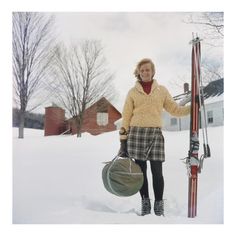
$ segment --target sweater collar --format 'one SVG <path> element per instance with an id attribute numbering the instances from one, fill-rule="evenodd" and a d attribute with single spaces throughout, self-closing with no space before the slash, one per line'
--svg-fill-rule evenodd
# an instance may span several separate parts
<path id="1" fill-rule="evenodd" d="M 136 81 L 135 88 L 140 92 L 146 94 L 143 90 L 143 88 L 140 82 L 138 81 Z M 151 86 L 151 90 L 150 94 L 156 89 L 157 89 L 159 85 L 158 84 L 156 80 L 154 79 L 153 78 L 153 82 Z"/>
<path id="2" fill-rule="evenodd" d="M 144 81 L 140 81 L 140 84 L 143 86 L 151 86 L 153 82 L 153 80 L 145 82 Z"/>

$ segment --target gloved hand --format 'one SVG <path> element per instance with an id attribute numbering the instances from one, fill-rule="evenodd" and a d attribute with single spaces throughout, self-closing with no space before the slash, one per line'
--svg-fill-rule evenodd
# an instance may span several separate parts
<path id="1" fill-rule="evenodd" d="M 127 157 L 129 157 L 127 149 L 127 139 L 123 140 L 120 140 L 120 149 L 118 153 L 118 156 L 123 157 L 129 158 Z"/>
<path id="2" fill-rule="evenodd" d="M 187 96 L 182 99 L 179 103 L 180 106 L 184 106 L 185 105 L 189 102 L 191 102 L 191 94 L 188 94 Z M 202 95 L 200 96 L 201 102 L 202 105 L 204 102 L 204 96 Z M 199 103 L 199 100 L 198 101 Z"/>
<path id="3" fill-rule="evenodd" d="M 191 94 L 188 95 L 182 99 L 179 103 L 180 106 L 184 106 L 186 104 L 191 101 Z"/>

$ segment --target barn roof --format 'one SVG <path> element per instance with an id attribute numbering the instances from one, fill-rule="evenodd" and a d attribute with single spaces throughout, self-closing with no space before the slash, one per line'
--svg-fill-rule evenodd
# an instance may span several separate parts
<path id="1" fill-rule="evenodd" d="M 99 99 L 90 105 L 88 105 L 90 106 L 86 108 L 86 110 L 93 106 L 94 105 L 98 103 L 103 102 L 110 104 L 119 114 L 120 112 L 109 100 L 104 97 L 103 97 Z"/>
<path id="2" fill-rule="evenodd" d="M 224 82 L 223 78 L 216 80 L 209 83 L 208 85 L 203 88 L 204 94 L 204 96 L 206 99 L 210 97 L 219 96 L 224 93 Z"/>

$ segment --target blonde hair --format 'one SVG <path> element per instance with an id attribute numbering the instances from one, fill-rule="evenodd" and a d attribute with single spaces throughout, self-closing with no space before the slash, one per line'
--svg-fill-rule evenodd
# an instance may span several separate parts
<path id="1" fill-rule="evenodd" d="M 150 63 L 151 65 L 152 70 L 153 74 L 153 75 L 152 79 L 154 77 L 155 73 L 155 66 L 151 59 L 147 58 L 145 58 L 141 60 L 137 63 L 134 73 L 135 77 L 139 80 L 141 80 L 140 73 L 139 74 L 140 67 L 144 64 Z"/>

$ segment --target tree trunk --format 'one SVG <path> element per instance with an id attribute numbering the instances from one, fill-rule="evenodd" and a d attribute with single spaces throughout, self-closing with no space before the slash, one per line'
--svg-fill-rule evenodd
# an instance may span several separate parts
<path id="1" fill-rule="evenodd" d="M 24 128 L 25 116 L 25 112 L 21 110 L 20 111 L 20 120 L 19 127 L 18 138 L 19 138 L 23 139 L 24 137 Z"/>
<path id="2" fill-rule="evenodd" d="M 81 129 L 82 129 L 83 117 L 82 115 L 79 115 L 76 120 L 77 130 L 77 137 L 81 137 L 82 136 Z"/>
<path id="3" fill-rule="evenodd" d="M 81 124 L 78 124 L 77 122 L 77 137 L 81 137 L 82 136 L 81 131 Z"/>

